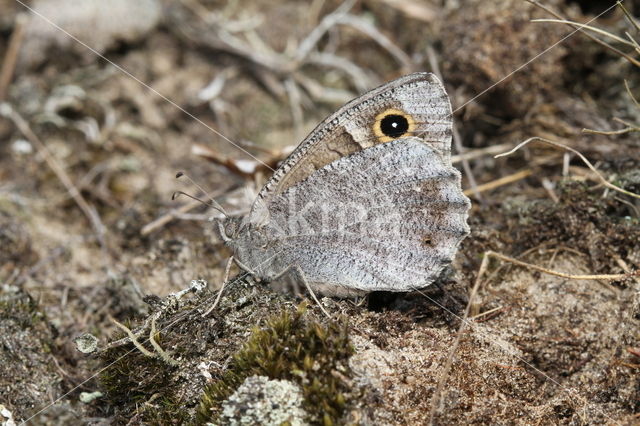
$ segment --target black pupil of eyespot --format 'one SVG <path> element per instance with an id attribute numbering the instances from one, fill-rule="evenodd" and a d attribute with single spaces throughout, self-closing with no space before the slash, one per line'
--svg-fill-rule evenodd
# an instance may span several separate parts
<path id="1" fill-rule="evenodd" d="M 387 136 L 392 138 L 396 138 L 401 136 L 406 133 L 409 127 L 409 122 L 404 116 L 396 114 L 391 114 L 386 116 L 382 119 L 380 124 L 382 133 Z"/>

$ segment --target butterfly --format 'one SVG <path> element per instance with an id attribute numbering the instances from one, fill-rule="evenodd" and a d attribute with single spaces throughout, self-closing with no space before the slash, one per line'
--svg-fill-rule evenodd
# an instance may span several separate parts
<path id="1" fill-rule="evenodd" d="M 233 251 L 233 258 L 242 269 L 265 281 L 273 281 L 288 273 L 296 274 L 312 291 L 329 296 L 350 296 L 376 291 L 405 292 L 426 287 L 438 278 L 444 268 L 451 263 L 459 244 L 469 233 L 467 221 L 470 202 L 461 189 L 461 174 L 451 163 L 452 113 L 449 98 L 441 82 L 432 73 L 414 73 L 389 82 L 349 102 L 319 124 L 282 163 L 258 194 L 248 214 L 242 218 L 228 217 L 218 223 L 221 237 Z"/>

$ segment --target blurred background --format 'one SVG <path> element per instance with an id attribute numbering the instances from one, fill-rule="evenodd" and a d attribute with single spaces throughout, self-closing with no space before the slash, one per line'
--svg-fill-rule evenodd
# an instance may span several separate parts
<path id="1" fill-rule="evenodd" d="M 382 83 L 414 71 L 435 71 L 445 83 L 455 111 L 456 137 L 454 164 L 463 171 L 463 186 L 474 203 L 470 221 L 474 233 L 465 241 L 458 263 L 464 286 L 473 278 L 483 252 L 492 248 L 514 256 L 550 240 L 586 255 L 583 266 L 594 272 L 640 268 L 640 247 L 630 224 L 637 226 L 640 208 L 637 199 L 606 191 L 598 177 L 575 156 L 554 148 L 533 146 L 507 158 L 492 158 L 531 136 L 546 137 L 580 150 L 611 180 L 630 191 L 640 192 L 640 113 L 639 32 L 624 10 L 610 1 L 546 0 L 536 3 L 519 0 L 364 0 L 356 1 L 176 0 L 48 0 L 28 1 L 0 0 L 0 276 L 3 316 L 0 335 L 13 336 L 13 346 L 25 348 L 22 360 L 30 366 L 20 374 L 8 369 L 12 358 L 4 352 L 0 377 L 14 377 L 1 401 L 19 417 L 87 376 L 85 361 L 72 348 L 70 339 L 87 330 L 104 339 L 113 329 L 108 316 L 121 320 L 144 316 L 148 309 L 141 296 L 148 294 L 163 296 L 187 287 L 192 279 L 205 278 L 214 289 L 219 285 L 228 254 L 208 219 L 214 212 L 185 198 L 170 199 L 176 189 L 203 196 L 185 180 L 174 176 L 183 170 L 230 211 L 241 215 L 270 173 L 256 158 L 274 167 L 315 125 L 345 102 Z M 585 23 L 609 9 L 590 24 L 601 30 L 575 34 L 551 48 L 576 28 L 559 22 L 532 22 L 536 19 L 563 19 Z M 47 320 L 28 331 L 10 319 L 35 317 Z M 562 191 L 568 177 L 585 186 L 579 193 Z M 629 16 L 640 13 L 640 1 L 623 1 Z M 564 206 L 551 214 L 537 208 L 544 201 Z M 581 206 L 588 197 L 605 200 L 598 208 Z M 28 352 L 45 341 L 51 346 L 49 353 Z M 27 387 L 15 374 L 37 376 Z M 596 228 L 597 239 L 584 231 Z M 553 222 L 568 217 L 566 226 Z"/>

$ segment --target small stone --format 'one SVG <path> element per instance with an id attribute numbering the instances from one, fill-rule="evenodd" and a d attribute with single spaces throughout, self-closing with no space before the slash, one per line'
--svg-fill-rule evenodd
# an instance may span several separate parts
<path id="1" fill-rule="evenodd" d="M 16 424 L 13 418 L 13 415 L 11 411 L 6 408 L 3 404 L 0 404 L 0 414 L 1 418 L 0 419 L 2 426 L 16 426 Z"/>
<path id="2" fill-rule="evenodd" d="M 103 396 L 103 393 L 99 391 L 94 391 L 96 392 L 81 392 L 79 398 L 80 401 L 86 404 L 90 403 L 94 400 Z"/>
<path id="3" fill-rule="evenodd" d="M 91 334 L 87 333 L 75 338 L 74 342 L 78 351 L 82 353 L 87 354 L 95 352 L 97 348 L 98 339 Z"/>
<path id="4" fill-rule="evenodd" d="M 24 139 L 17 139 L 12 143 L 11 148 L 13 152 L 20 155 L 24 155 L 31 154 L 33 151 L 33 147 L 30 142 Z"/>

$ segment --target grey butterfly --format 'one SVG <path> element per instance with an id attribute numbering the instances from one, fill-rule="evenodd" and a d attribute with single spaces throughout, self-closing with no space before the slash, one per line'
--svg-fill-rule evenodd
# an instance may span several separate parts
<path id="1" fill-rule="evenodd" d="M 414 73 L 400 78 L 375 89 L 348 103 L 318 125 L 274 173 L 259 193 L 248 215 L 242 218 L 226 218 L 220 225 L 221 237 L 232 248 L 237 265 L 263 280 L 272 281 L 289 272 L 295 273 L 314 291 L 325 295 L 348 296 L 374 291 L 405 292 L 430 285 L 452 260 L 460 242 L 470 232 L 466 221 L 471 201 L 461 192 L 461 174 L 451 165 L 450 154 L 452 115 L 449 99 L 440 81 L 431 73 Z"/>

